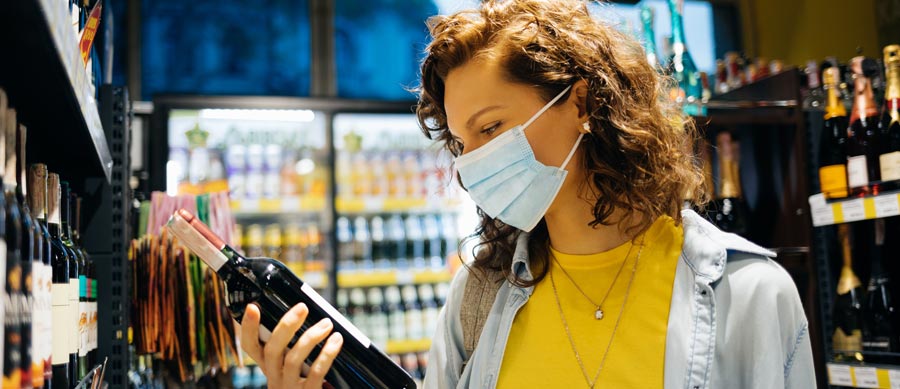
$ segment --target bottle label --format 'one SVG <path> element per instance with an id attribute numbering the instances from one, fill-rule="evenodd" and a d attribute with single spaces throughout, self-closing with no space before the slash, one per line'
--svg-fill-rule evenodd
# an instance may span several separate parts
<path id="1" fill-rule="evenodd" d="M 78 323 L 79 339 L 79 356 L 86 356 L 88 349 L 87 329 L 88 323 L 88 311 L 87 313 L 88 306 L 88 302 L 82 301 L 78 303 L 79 309 L 79 319 Z"/>
<path id="2" fill-rule="evenodd" d="M 827 199 L 848 197 L 847 178 L 847 170 L 846 165 L 840 164 L 821 167 L 819 170 L 820 185 L 822 191 Z"/>
<path id="3" fill-rule="evenodd" d="M 371 340 L 360 331 L 333 307 L 308 284 L 304 283 L 300 290 L 312 299 L 311 300 L 325 311 L 336 323 L 340 325 L 352 336 L 366 348 L 368 348 L 371 344 Z"/>
<path id="4" fill-rule="evenodd" d="M 51 322 L 52 338 L 52 351 L 51 358 L 55 364 L 63 364 L 68 363 L 70 350 L 68 339 L 70 334 L 69 327 L 66 325 L 71 317 L 68 296 L 69 291 L 68 284 L 62 284 L 54 283 L 51 288 L 51 299 L 52 305 L 51 310 L 52 324 Z"/>
<path id="5" fill-rule="evenodd" d="M 413 309 L 406 312 L 406 323 L 409 339 L 414 340 L 422 339 L 424 337 L 423 330 L 423 325 L 422 321 L 423 319 L 421 311 L 417 309 Z"/>
<path id="6" fill-rule="evenodd" d="M 80 342 L 80 328 L 79 330 L 80 312 L 78 299 L 79 291 L 79 284 L 77 279 L 70 279 L 69 286 L 69 299 L 70 315 L 68 323 L 69 339 L 69 350 L 71 354 L 77 354 Z"/>
<path id="7" fill-rule="evenodd" d="M 847 169 L 848 183 L 851 188 L 863 187 L 869 184 L 866 155 L 860 155 L 862 156 L 848 157 L 847 162 Z"/>
<path id="8" fill-rule="evenodd" d="M 395 310 L 390 313 L 390 322 L 389 326 L 390 334 L 390 338 L 394 339 L 401 340 L 407 339 L 406 328 L 406 321 L 405 314 L 399 310 Z"/>
<path id="9" fill-rule="evenodd" d="M 892 153 L 881 154 L 880 159 L 881 177 L 882 181 L 887 181 L 900 180 L 900 151 L 890 152 Z"/>

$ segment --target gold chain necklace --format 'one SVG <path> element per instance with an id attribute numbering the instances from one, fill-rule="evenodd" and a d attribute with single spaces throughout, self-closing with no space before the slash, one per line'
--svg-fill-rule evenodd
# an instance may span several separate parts
<path id="1" fill-rule="evenodd" d="M 589 377 L 583 361 L 577 349 L 562 308 L 552 271 L 549 273 L 557 307 L 571 347 L 589 388 L 593 389 L 602 371 L 612 343 L 623 315 L 625 305 L 629 296 L 631 287 L 632 286 L 638 264 L 644 246 L 643 239 L 632 269 L 632 272 L 621 307 L 608 343 L 604 353 L 599 367 L 592 381 Z M 625 260 L 627 263 L 627 255 Z"/>
<path id="2" fill-rule="evenodd" d="M 570 281 L 575 287 L 590 303 L 596 307 L 594 314 L 595 320 L 600 320 L 604 317 L 604 313 L 602 309 L 602 306 L 605 302 L 610 294 L 620 275 L 634 245 L 632 244 L 629 249 L 612 282 L 603 298 L 599 304 L 595 303 L 580 287 L 564 268 L 555 256 L 551 252 L 551 256 L 556 263 Z"/>

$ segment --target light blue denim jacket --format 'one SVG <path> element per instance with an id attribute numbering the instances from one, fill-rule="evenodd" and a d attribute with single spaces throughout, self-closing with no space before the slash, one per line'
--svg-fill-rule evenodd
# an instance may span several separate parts
<path id="1" fill-rule="evenodd" d="M 776 255 L 734 234 L 724 233 L 694 212 L 683 211 L 684 242 L 676 273 L 668 322 L 665 356 L 664 380 L 666 388 L 767 388 L 816 388 L 816 382 L 807 322 L 795 284 L 787 272 L 770 258 Z M 528 300 L 534 288 L 518 288 L 507 282 L 500 287 L 475 351 L 463 370 L 465 355 L 459 311 L 468 273 L 463 267 L 453 279 L 447 303 L 440 314 L 439 325 L 433 340 L 424 388 L 492 388 L 496 386 L 511 326 L 518 311 Z M 519 235 L 513 261 L 513 272 L 530 278 L 526 234 Z"/>

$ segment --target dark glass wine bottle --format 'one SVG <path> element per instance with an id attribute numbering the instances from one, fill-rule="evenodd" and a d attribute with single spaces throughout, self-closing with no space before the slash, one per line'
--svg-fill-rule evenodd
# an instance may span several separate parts
<path id="1" fill-rule="evenodd" d="M 80 366 L 82 362 L 79 348 L 80 342 L 80 323 L 81 315 L 79 302 L 80 292 L 80 277 L 83 271 L 81 259 L 72 248 L 71 235 L 69 227 L 70 214 L 69 201 L 70 188 L 68 182 L 60 181 L 60 196 L 59 200 L 61 221 L 60 228 L 60 237 L 69 258 L 69 293 L 68 297 L 70 318 L 68 330 L 69 334 L 70 353 L 74 355 L 74 360 L 70 360 L 70 375 L 72 382 L 78 382 L 83 376 L 80 372 L 84 369 Z"/>
<path id="2" fill-rule="evenodd" d="M 843 198 L 848 196 L 846 147 L 848 122 L 846 110 L 840 96 L 839 86 L 840 82 L 840 72 L 838 67 L 828 67 L 823 72 L 823 85 L 827 98 L 825 108 L 824 122 L 820 139 L 819 158 L 819 174 L 821 190 L 826 199 Z"/>
<path id="3" fill-rule="evenodd" d="M 871 260 L 871 276 L 867 290 L 867 300 L 863 330 L 863 347 L 865 351 L 888 352 L 898 352 L 898 338 L 893 326 L 896 322 L 895 311 L 891 297 L 891 286 L 890 277 L 883 263 L 884 259 L 885 219 L 878 219 L 874 221 L 875 231 L 874 247 L 870 254 Z M 885 358 L 877 358 L 867 357 L 869 361 L 873 362 L 877 361 L 886 362 Z"/>
<path id="4" fill-rule="evenodd" d="M 20 254 L 21 236 L 21 216 L 14 192 L 14 188 L 11 184 L 15 177 L 14 168 L 14 163 L 10 166 L 10 154 L 14 148 L 8 145 L 15 144 L 15 131 L 10 131 L 16 124 L 15 110 L 10 109 L 5 112 L 4 120 L 0 120 L 0 131 L 4 140 L 0 143 L 3 154 L 0 158 L 3 162 L 3 173 L 2 182 L 4 190 L 3 200 L 5 219 L 5 229 L 6 281 L 3 305 L 4 313 L 4 331 L 3 368 L 2 387 L 20 387 L 23 371 L 21 356 L 21 315 L 19 302 L 22 291 L 22 267 Z"/>
<path id="5" fill-rule="evenodd" d="M 70 266 L 73 262 L 61 239 L 62 234 L 60 202 L 61 196 L 60 184 L 58 175 L 54 173 L 46 174 L 47 183 L 48 232 L 51 238 L 51 249 L 53 276 L 51 289 L 52 301 L 52 319 L 53 342 L 52 351 L 53 377 L 52 384 L 53 389 L 68 389 L 71 383 L 75 383 L 72 373 L 72 364 L 77 363 L 77 353 L 73 352 L 70 339 L 72 335 L 73 318 L 69 298 L 71 287 Z"/>
<path id="6" fill-rule="evenodd" d="M 308 306 L 310 312 L 300 331 L 304 331 L 322 319 L 330 318 L 334 324 L 334 330 L 342 334 L 345 339 L 341 350 L 326 376 L 328 383 L 341 388 L 415 388 L 410 376 L 373 345 L 371 341 L 325 300 L 310 286 L 291 273 L 282 263 L 270 258 L 246 258 L 227 245 L 201 222 L 186 210 L 179 210 L 167 224 L 174 235 L 213 269 L 219 276 L 225 286 L 227 307 L 237 321 L 241 322 L 247 304 L 254 303 L 260 307 L 261 315 L 260 339 L 265 342 L 278 322 L 291 307 L 302 302 Z M 316 345 L 306 363 L 312 363 L 321 351 L 321 345 Z"/>
<path id="7" fill-rule="evenodd" d="M 28 195 L 29 203 L 35 222 L 35 226 L 41 236 L 40 243 L 40 252 L 42 265 L 44 273 L 42 279 L 45 296 L 43 296 L 41 322 L 43 323 L 42 332 L 44 334 L 41 352 L 44 368 L 44 388 L 52 388 L 52 359 L 53 345 L 52 286 L 53 279 L 52 254 L 52 242 L 47 225 L 47 170 L 45 165 L 41 164 L 29 165 L 28 184 Z"/>
<path id="8" fill-rule="evenodd" d="M 880 123 L 880 130 L 884 147 L 879 159 L 881 170 L 881 177 L 883 184 L 883 190 L 892 190 L 900 188 L 900 45 L 890 45 L 883 48 L 886 84 L 885 95 L 885 102 Z"/>
<path id="9" fill-rule="evenodd" d="M 719 155 L 719 173 L 720 179 L 718 196 L 716 201 L 715 218 L 716 225 L 724 231 L 739 234 L 747 233 L 747 218 L 748 212 L 746 204 L 742 198 L 739 174 L 739 152 L 737 142 L 733 141 L 730 133 L 726 131 L 717 134 L 717 143 Z"/>
<path id="10" fill-rule="evenodd" d="M 90 370 L 97 363 L 96 358 L 96 347 L 93 333 L 96 329 L 96 322 L 97 316 L 95 296 L 96 290 L 96 284 L 94 264 L 92 258 L 85 249 L 82 243 L 81 206 L 82 202 L 82 198 L 73 194 L 71 198 L 73 209 L 72 241 L 78 253 L 83 258 L 84 270 L 84 285 L 79 287 L 83 289 L 84 299 L 84 326 L 81 345 L 86 349 L 86 370 Z"/>
<path id="11" fill-rule="evenodd" d="M 12 182 L 21 217 L 22 229 L 20 252 L 22 267 L 22 292 L 19 303 L 20 305 L 22 333 L 21 353 L 23 373 L 21 383 L 22 388 L 34 388 L 35 378 L 41 387 L 43 383 L 43 363 L 38 359 L 34 358 L 34 344 L 35 340 L 33 315 L 34 311 L 33 279 L 34 281 L 36 233 L 30 211 L 25 200 L 24 161 L 24 151 L 26 131 L 25 127 L 19 124 L 12 134 L 13 138 L 12 149 L 7 148 L 7 153 L 12 153 L 12 158 L 7 158 L 8 163 L 12 160 L 14 173 Z M 39 257 L 36 263 L 40 263 Z"/>
<path id="12" fill-rule="evenodd" d="M 861 326 L 862 314 L 862 292 L 861 283 L 852 268 L 852 247 L 850 243 L 850 236 L 849 226 L 841 223 L 837 228 L 843 255 L 843 264 L 838 282 L 837 293 L 835 300 L 834 313 L 835 329 L 832 340 L 836 360 L 851 360 L 862 361 L 862 330 Z"/>
<path id="13" fill-rule="evenodd" d="M 877 64 L 873 59 L 862 57 L 854 57 L 851 62 L 854 81 L 854 104 L 851 112 L 848 131 L 847 157 L 848 182 L 852 196 L 877 195 L 880 191 L 880 168 L 879 164 L 880 150 L 880 132 L 878 128 L 880 117 L 875 100 L 872 87 L 871 79 L 878 71 Z"/>

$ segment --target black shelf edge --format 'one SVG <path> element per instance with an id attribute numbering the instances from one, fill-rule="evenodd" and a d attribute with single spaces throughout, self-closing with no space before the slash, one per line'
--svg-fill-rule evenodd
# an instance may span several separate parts
<path id="1" fill-rule="evenodd" d="M 16 108 L 19 120 L 29 129 L 28 146 L 29 162 L 44 162 L 52 170 L 69 179 L 93 177 L 102 177 L 109 183 L 113 162 L 106 136 L 99 117 L 96 99 L 89 93 L 87 73 L 81 66 L 74 31 L 66 25 L 56 27 L 55 20 L 60 20 L 63 11 L 49 1 L 27 0 L 9 0 L 0 14 L 0 45 L 9 56 L 0 62 L 0 84 L 8 93 L 12 107 Z"/>

